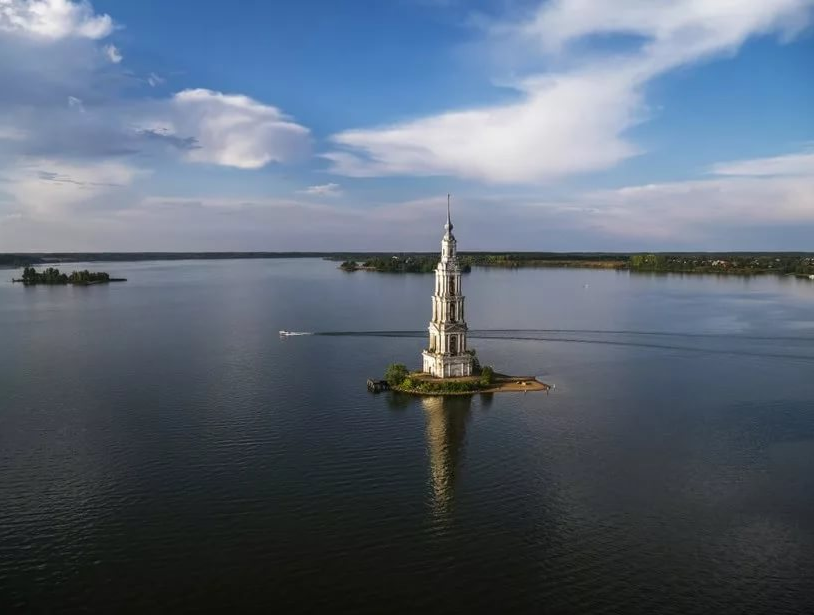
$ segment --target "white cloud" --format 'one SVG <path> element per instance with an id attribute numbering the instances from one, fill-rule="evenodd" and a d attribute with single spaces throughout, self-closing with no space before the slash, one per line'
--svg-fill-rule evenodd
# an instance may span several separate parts
<path id="1" fill-rule="evenodd" d="M 512 28 L 518 33 L 528 37 L 547 50 L 558 51 L 573 42 L 590 35 L 619 33 L 637 35 L 644 38 L 648 53 L 679 58 L 695 57 L 704 52 L 717 52 L 723 46 L 737 47 L 750 35 L 781 30 L 790 34 L 804 27 L 808 16 L 809 0 L 715 0 L 709 1 L 687 0 L 673 0 L 669 2 L 652 2 L 648 0 L 618 0 L 612 3 L 601 0 L 553 0 L 541 5 L 531 19 Z"/>
<path id="2" fill-rule="evenodd" d="M 31 216 L 49 215 L 47 216 L 71 215 L 66 207 L 88 204 L 102 197 L 111 197 L 132 185 L 136 178 L 145 174 L 145 171 L 120 161 L 80 162 L 68 162 L 57 159 L 36 159 L 19 161 L 6 170 L 7 181 L 3 185 L 3 190 L 12 196 L 16 204 Z M 106 203 L 108 207 L 116 204 Z"/>
<path id="3" fill-rule="evenodd" d="M 343 131 L 332 138 L 337 148 L 325 155 L 335 173 L 352 176 L 415 175 L 448 175 L 501 183 L 543 182 L 567 175 L 607 168 L 641 151 L 625 134 L 628 128 L 644 119 L 647 111 L 642 90 L 648 82 L 670 70 L 700 60 L 736 51 L 744 41 L 757 34 L 779 33 L 787 38 L 806 26 L 813 0 L 674 0 L 666 3 L 647 0 L 554 0 L 543 4 L 527 19 L 490 24 L 489 35 L 492 44 L 508 48 L 539 67 L 526 78 L 515 82 L 519 98 L 518 102 L 444 113 L 383 127 Z M 635 35 L 642 39 L 634 51 L 612 57 L 597 57 L 573 45 L 594 35 Z M 566 66 L 570 68 L 552 72 L 538 69 L 544 64 Z"/>
<path id="4" fill-rule="evenodd" d="M 79 110 L 77 111 L 83 112 L 85 111 L 84 106 L 82 100 L 77 97 L 73 96 L 68 96 L 67 103 L 69 108 Z"/>
<path id="5" fill-rule="evenodd" d="M 814 151 L 742 161 L 725 162 L 717 164 L 712 167 L 712 173 L 720 175 L 751 176 L 796 176 L 803 175 L 814 176 Z"/>
<path id="6" fill-rule="evenodd" d="M 100 39 L 109 35 L 114 27 L 111 17 L 105 14 L 97 15 L 89 1 L 83 0 L 76 2 L 69 0 L 0 0 L 0 31 L 22 34 L 41 39 L 56 40 L 72 37 L 94 39 Z"/>
<path id="7" fill-rule="evenodd" d="M 119 50 L 115 45 L 110 44 L 103 47 L 103 52 L 110 62 L 117 64 L 121 62 L 123 58 Z"/>
<path id="8" fill-rule="evenodd" d="M 0 30 L 0 83 L 10 84 L 0 90 L 0 155 L 13 160 L 20 156 L 54 159 L 102 159 L 148 152 L 159 157 L 172 156 L 194 163 L 201 162 L 254 170 L 270 163 L 295 161 L 306 155 L 310 146 L 309 131 L 284 115 L 279 109 L 238 94 L 228 95 L 205 89 L 186 90 L 166 98 L 157 99 L 138 95 L 132 74 L 122 68 L 119 49 L 85 37 L 23 39 L 19 36 L 3 36 Z M 58 14 L 76 30 L 83 31 L 85 22 L 96 23 L 90 4 L 69 3 L 31 4 L 29 14 L 38 11 L 53 21 Z M 23 24 L 30 29 L 37 20 L 20 22 L 21 2 L 0 0 L 3 24 Z M 153 87 L 164 81 L 154 72 L 145 80 Z M 50 14 L 37 7 L 55 9 Z M 22 135 L 26 137 L 12 139 L 6 135 Z"/>
<path id="9" fill-rule="evenodd" d="M 329 183 L 325 184 L 310 186 L 299 192 L 301 193 L 316 196 L 338 196 L 341 194 L 340 185 L 336 183 Z"/>
<path id="10" fill-rule="evenodd" d="M 0 141 L 4 140 L 11 141 L 24 141 L 27 137 L 27 132 L 17 127 L 0 125 Z"/>
<path id="11" fill-rule="evenodd" d="M 712 171 L 722 176 L 708 179 L 632 186 L 614 190 L 601 190 L 579 196 L 570 203 L 571 208 L 585 217 L 585 222 L 599 232 L 642 240 L 658 240 L 677 243 L 707 241 L 711 244 L 737 227 L 769 227 L 784 225 L 814 224 L 814 167 L 811 154 L 802 153 L 770 158 L 736 161 L 712 166 Z"/>
<path id="12" fill-rule="evenodd" d="M 290 162 L 302 157 L 309 151 L 310 137 L 308 129 L 292 121 L 277 108 L 264 104 L 242 95 L 225 94 L 207 89 L 191 89 L 176 93 L 166 106 L 155 111 L 160 115 L 153 123 L 169 134 L 181 137 L 193 137 L 198 146 L 188 150 L 185 155 L 192 162 L 208 163 L 247 169 L 258 169 L 272 162 Z"/>
<path id="13" fill-rule="evenodd" d="M 165 79 L 153 72 L 151 72 L 147 78 L 147 83 L 152 87 L 156 87 L 164 83 Z"/>
<path id="14" fill-rule="evenodd" d="M 437 250 L 446 210 L 445 196 L 382 203 L 364 207 L 341 205 L 332 200 L 190 196 L 139 196 L 142 172 L 132 169 L 39 160 L 14 171 L 16 201 L 0 210 L 8 222 L 0 225 L 0 242 L 10 250 L 146 250 L 269 250 Z M 793 176 L 711 176 L 707 179 L 635 186 L 582 193 L 567 200 L 546 200 L 531 196 L 460 196 L 455 199 L 453 214 L 462 250 L 670 250 L 805 249 L 814 225 L 814 174 Z"/>
<path id="15" fill-rule="evenodd" d="M 407 175 L 448 175 L 491 182 L 543 181 L 574 173 L 602 169 L 637 153 L 637 148 L 621 138 L 620 132 L 635 122 L 641 106 L 639 93 L 617 74 L 596 72 L 566 74 L 551 80 L 531 80 L 521 85 L 524 93 L 523 100 L 515 104 L 447 113 L 379 129 L 346 131 L 335 136 L 334 141 L 347 149 L 326 154 L 336 173 L 352 176 Z"/>

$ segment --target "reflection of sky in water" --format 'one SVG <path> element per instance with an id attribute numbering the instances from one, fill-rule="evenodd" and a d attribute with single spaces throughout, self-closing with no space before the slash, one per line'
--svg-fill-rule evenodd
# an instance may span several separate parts
<path id="1" fill-rule="evenodd" d="M 464 291 L 467 296 L 467 319 L 471 327 L 478 329 L 507 328 L 529 328 L 667 332 L 680 333 L 770 334 L 789 330 L 787 322 L 810 320 L 814 304 L 814 285 L 807 280 L 770 276 L 748 278 L 702 275 L 641 275 L 622 272 L 555 270 L 518 270 L 510 272 L 477 268 L 464 282 Z"/>

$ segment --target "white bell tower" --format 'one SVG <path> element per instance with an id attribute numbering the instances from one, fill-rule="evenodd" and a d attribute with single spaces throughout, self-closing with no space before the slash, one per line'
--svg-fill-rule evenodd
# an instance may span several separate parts
<path id="1" fill-rule="evenodd" d="M 448 195 L 448 214 L 441 246 L 441 259 L 436 268 L 435 275 L 435 289 L 432 299 L 432 318 L 429 325 L 429 347 L 423 351 L 423 371 L 439 378 L 471 376 L 473 371 L 473 356 L 467 345 L 467 326 L 464 316 L 464 297 L 461 293 L 461 271 L 457 256 L 456 239 L 452 233 L 453 227 L 450 214 L 450 195 Z"/>

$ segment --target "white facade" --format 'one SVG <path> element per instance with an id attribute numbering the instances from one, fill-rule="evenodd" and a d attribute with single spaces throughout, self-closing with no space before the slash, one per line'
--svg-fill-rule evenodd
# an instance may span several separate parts
<path id="1" fill-rule="evenodd" d="M 429 347 L 423 351 L 423 371 L 439 378 L 471 376 L 473 371 L 473 357 L 467 346 L 467 326 L 464 316 L 464 297 L 461 293 L 461 272 L 457 257 L 456 239 L 452 233 L 453 226 L 451 222 L 448 202 L 448 216 L 442 243 L 441 258 L 435 273 L 435 289 L 432 298 L 432 318 L 429 325 Z"/>

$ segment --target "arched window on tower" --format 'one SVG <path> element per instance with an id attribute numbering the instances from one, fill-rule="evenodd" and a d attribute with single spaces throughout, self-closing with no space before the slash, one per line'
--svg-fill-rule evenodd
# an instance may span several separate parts
<path id="1" fill-rule="evenodd" d="M 454 277 L 450 277 L 448 283 L 448 291 L 450 295 L 454 295 L 455 293 L 455 279 Z"/>

